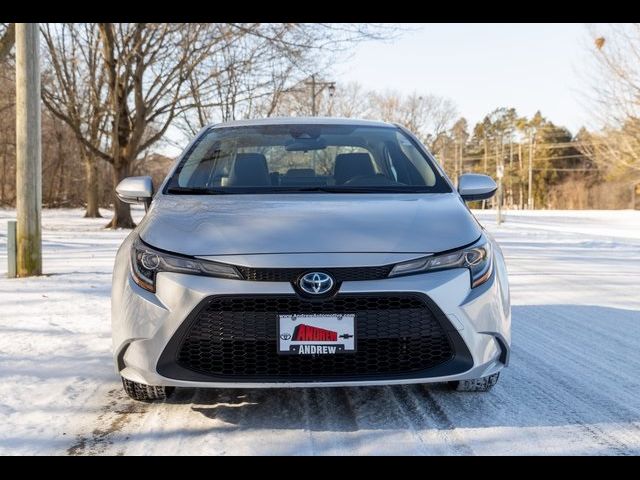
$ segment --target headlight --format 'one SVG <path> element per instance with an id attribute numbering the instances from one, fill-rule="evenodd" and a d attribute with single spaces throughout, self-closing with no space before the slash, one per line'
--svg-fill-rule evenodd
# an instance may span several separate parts
<path id="1" fill-rule="evenodd" d="M 486 238 L 482 237 L 478 242 L 466 248 L 453 252 L 441 255 L 421 258 L 401 263 L 395 265 L 389 275 L 390 277 L 411 274 L 457 268 L 469 268 L 471 275 L 471 287 L 474 288 L 484 283 L 490 278 L 492 271 L 492 259 L 491 244 Z"/>
<path id="2" fill-rule="evenodd" d="M 158 251 L 144 244 L 140 239 L 136 237 L 131 250 L 131 267 L 133 280 L 141 287 L 155 293 L 156 274 L 161 272 L 189 273 L 187 274 L 238 279 L 242 278 L 235 267 L 220 263 L 202 260 Z"/>

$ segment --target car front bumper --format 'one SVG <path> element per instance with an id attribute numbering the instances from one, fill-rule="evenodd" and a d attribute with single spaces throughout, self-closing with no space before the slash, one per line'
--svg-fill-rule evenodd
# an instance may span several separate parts
<path id="1" fill-rule="evenodd" d="M 263 282 L 236 280 L 171 273 L 158 274 L 155 294 L 141 288 L 133 282 L 129 271 L 127 242 L 125 242 L 116 262 L 112 300 L 112 309 L 114 360 L 118 373 L 129 380 L 149 385 L 191 387 L 256 388 L 382 385 L 439 382 L 478 378 L 496 373 L 508 363 L 510 344 L 510 313 L 506 272 L 499 251 L 491 278 L 484 285 L 471 290 L 469 274 L 466 268 L 378 280 L 342 282 L 338 295 L 412 293 L 424 295 L 434 302 L 460 336 L 469 352 L 471 361 L 467 370 L 451 375 L 417 377 L 412 375 L 389 378 L 367 377 L 359 379 L 320 381 L 248 381 L 230 379 L 206 381 L 169 378 L 158 373 L 158 363 L 165 349 L 189 314 L 206 299 L 213 296 L 236 295 L 296 295 L 293 287 L 288 282 Z"/>

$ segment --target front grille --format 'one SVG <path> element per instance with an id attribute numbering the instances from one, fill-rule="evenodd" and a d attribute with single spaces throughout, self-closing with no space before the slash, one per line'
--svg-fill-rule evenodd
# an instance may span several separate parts
<path id="1" fill-rule="evenodd" d="M 297 268 L 255 268 L 239 266 L 237 267 L 244 279 L 254 281 L 281 282 L 294 282 L 303 274 L 314 270 L 325 272 L 331 274 L 334 278 L 336 282 L 351 281 L 377 280 L 387 278 L 394 265 L 388 265 L 386 266 L 362 267 L 353 267 L 321 268 L 316 269 L 312 268 L 303 269 Z"/>
<path id="2" fill-rule="evenodd" d="M 411 294 L 386 296 L 360 295 L 342 295 L 317 303 L 292 296 L 214 297 L 195 315 L 178 344 L 176 358 L 178 365 L 187 370 L 210 376 L 278 380 L 327 380 L 366 375 L 381 376 L 423 371 L 453 359 L 454 349 L 448 335 L 422 298 Z M 356 353 L 310 356 L 277 354 L 277 327 L 278 315 L 290 313 L 356 313 Z"/>

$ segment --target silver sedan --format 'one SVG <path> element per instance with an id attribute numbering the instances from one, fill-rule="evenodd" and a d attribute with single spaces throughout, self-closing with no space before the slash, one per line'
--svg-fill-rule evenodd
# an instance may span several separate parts
<path id="1" fill-rule="evenodd" d="M 498 245 L 474 218 L 465 202 L 491 198 L 497 186 L 487 175 L 462 174 L 456 188 L 435 159 L 413 134 L 400 126 L 381 122 L 323 118 L 277 118 L 212 125 L 202 130 L 179 157 L 155 193 L 150 177 L 130 177 L 116 187 L 121 201 L 146 204 L 148 212 L 118 250 L 113 277 L 112 312 L 114 362 L 125 389 L 133 399 L 146 401 L 167 397 L 174 387 L 237 388 L 342 386 L 447 382 L 456 390 L 487 391 L 497 382 L 500 372 L 508 363 L 511 343 L 509 290 L 503 256 Z"/>

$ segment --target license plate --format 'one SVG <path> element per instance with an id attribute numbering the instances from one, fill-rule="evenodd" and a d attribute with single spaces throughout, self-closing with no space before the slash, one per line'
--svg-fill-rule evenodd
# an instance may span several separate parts
<path id="1" fill-rule="evenodd" d="M 356 348 L 355 335 L 355 314 L 289 314 L 279 315 L 278 344 L 278 354 L 315 355 L 328 355 L 355 352 Z"/>

